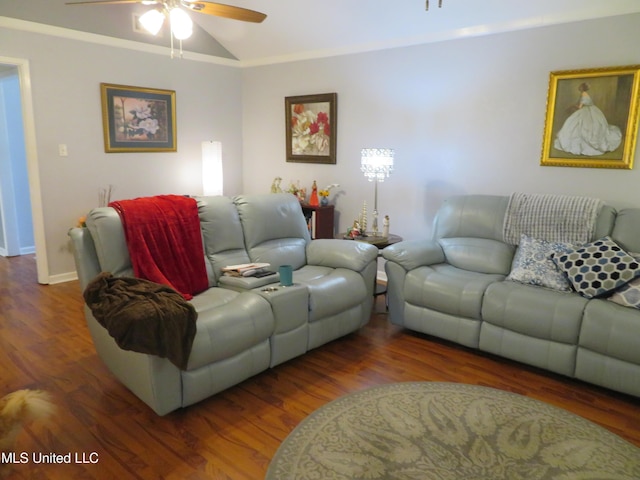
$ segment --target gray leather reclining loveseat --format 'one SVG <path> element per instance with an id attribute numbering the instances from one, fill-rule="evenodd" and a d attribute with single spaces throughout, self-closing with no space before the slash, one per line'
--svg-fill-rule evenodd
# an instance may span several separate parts
<path id="1" fill-rule="evenodd" d="M 587 295 L 577 293 L 572 282 L 570 289 L 541 285 L 547 277 L 535 280 L 535 269 L 529 281 L 514 281 L 516 267 L 538 268 L 535 258 L 523 258 L 522 245 L 505 242 L 505 223 L 511 196 L 466 195 L 449 198 L 440 208 L 435 219 L 432 240 L 402 241 L 383 250 L 388 281 L 388 303 L 391 322 L 407 328 L 632 395 L 640 395 L 640 280 L 626 281 L 638 274 L 636 262 L 627 264 L 631 273 L 621 281 L 624 285 L 604 294 L 600 291 L 587 291 Z M 603 204 L 598 209 L 588 241 L 608 237 L 623 250 L 620 255 L 626 252 L 637 258 L 640 251 L 640 209 L 631 208 L 618 210 Z M 584 269 L 588 267 L 569 265 L 571 257 L 559 252 L 554 255 L 564 268 L 557 267 L 561 277 L 580 282 L 579 274 L 570 268 Z M 565 245 L 568 252 L 580 250 L 580 245 Z M 586 276 L 585 285 L 595 281 Z"/>
<path id="2" fill-rule="evenodd" d="M 231 198 L 222 196 L 197 198 L 209 287 L 190 301 L 198 313 L 197 328 L 186 370 L 181 370 L 165 358 L 121 349 L 94 317 L 91 310 L 85 304 L 85 315 L 98 354 L 115 376 L 136 395 L 160 415 L 193 404 L 267 369 L 362 327 L 370 319 L 378 251 L 376 247 L 360 242 L 333 240 L 311 240 L 298 200 L 291 194 L 269 194 L 265 195 L 244 195 Z M 133 273 L 122 224 L 118 214 L 111 206 L 93 209 L 86 219 L 87 228 L 75 228 L 70 231 L 80 283 L 83 290 L 100 272 L 110 272 L 115 277 L 132 277 Z M 248 278 L 223 276 L 221 268 L 250 262 L 267 262 L 274 271 L 282 264 L 292 264 L 294 285 L 286 288 L 278 287 L 278 277 Z"/>

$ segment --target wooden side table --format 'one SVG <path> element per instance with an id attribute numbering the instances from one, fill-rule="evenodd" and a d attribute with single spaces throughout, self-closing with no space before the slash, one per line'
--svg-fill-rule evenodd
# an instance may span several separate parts
<path id="1" fill-rule="evenodd" d="M 325 206 L 320 205 L 314 206 L 304 203 L 301 207 L 313 239 L 330 239 L 334 237 L 334 210 L 335 206 L 330 204 Z"/>

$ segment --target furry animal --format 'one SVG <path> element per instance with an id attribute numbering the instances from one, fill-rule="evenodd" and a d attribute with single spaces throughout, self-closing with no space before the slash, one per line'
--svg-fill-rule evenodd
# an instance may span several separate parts
<path id="1" fill-rule="evenodd" d="M 0 452 L 5 452 L 10 451 L 18 434 L 24 425 L 36 420 L 40 420 L 48 417 L 54 412 L 55 408 L 48 393 L 40 390 L 18 390 L 7 395 L 0 399 Z"/>

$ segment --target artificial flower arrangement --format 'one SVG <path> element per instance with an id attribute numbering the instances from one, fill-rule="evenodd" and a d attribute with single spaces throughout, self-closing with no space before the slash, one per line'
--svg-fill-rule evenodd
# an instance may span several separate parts
<path id="1" fill-rule="evenodd" d="M 300 202 L 304 202 L 306 197 L 306 189 L 299 186 L 299 181 L 295 185 L 292 180 L 289 187 L 290 188 L 286 191 L 296 196 L 299 200 Z"/>
<path id="2" fill-rule="evenodd" d="M 330 195 L 330 191 L 332 188 L 339 187 L 339 184 L 335 183 L 334 183 L 332 184 L 331 184 L 326 187 L 318 192 L 319 196 L 323 197 L 327 197 Z"/>
<path id="3" fill-rule="evenodd" d="M 339 187 L 339 184 L 335 183 L 333 183 L 322 189 L 318 191 L 318 195 L 319 195 L 321 200 L 320 201 L 322 205 L 327 205 L 328 203 L 328 198 L 330 194 L 330 190 L 335 187 Z"/>

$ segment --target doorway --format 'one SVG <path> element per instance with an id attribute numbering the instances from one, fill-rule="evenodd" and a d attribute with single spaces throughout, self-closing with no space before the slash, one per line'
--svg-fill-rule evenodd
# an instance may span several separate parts
<path id="1" fill-rule="evenodd" d="M 35 252 L 38 283 L 49 284 L 49 278 L 44 231 L 44 224 L 37 153 L 29 65 L 28 60 L 0 57 L 0 65 L 3 83 L 0 101 L 2 122 L 6 124 L 8 118 L 21 118 L 22 128 L 4 128 L 4 136 L 9 142 L 3 142 L 1 154 L 5 157 L 11 156 L 13 150 L 22 163 L 12 167 L 8 160 L 0 164 L 1 188 L 0 222 L 2 226 L 2 238 L 7 254 L 12 255 Z M 25 247 L 20 241 L 20 235 L 33 237 L 32 245 Z M 11 113 L 11 109 L 20 111 Z"/>
<path id="2" fill-rule="evenodd" d="M 0 65 L 0 139 L 0 207 L 0 256 L 14 256 L 35 253 L 25 149 L 19 79 L 17 67 L 6 65 Z"/>

